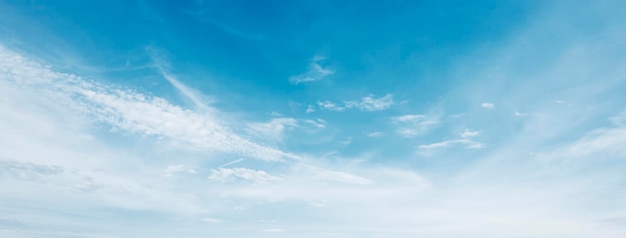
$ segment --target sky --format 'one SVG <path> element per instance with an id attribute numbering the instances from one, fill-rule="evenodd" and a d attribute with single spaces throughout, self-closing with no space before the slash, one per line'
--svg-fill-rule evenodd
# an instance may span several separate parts
<path id="1" fill-rule="evenodd" d="M 247 237 L 442 238 L 457 237 L 626 238 L 626 30 L 626 1 L 364 1 L 129 0 L 93 1 L 46 0 L 14 1 L 0 0 L 0 237 L 213 237 L 232 238 Z"/>

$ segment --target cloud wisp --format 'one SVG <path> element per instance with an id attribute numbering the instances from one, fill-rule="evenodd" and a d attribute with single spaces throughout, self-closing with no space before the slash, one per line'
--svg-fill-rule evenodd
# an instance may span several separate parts
<path id="1" fill-rule="evenodd" d="M 408 114 L 391 118 L 391 123 L 397 126 L 396 132 L 401 136 L 409 138 L 418 136 L 423 135 L 429 132 L 440 125 L 440 121 L 438 116 L 429 116 L 417 114 Z"/>
<path id="2" fill-rule="evenodd" d="M 249 169 L 247 168 L 221 168 L 214 170 L 212 170 L 211 174 L 208 178 L 211 180 L 223 182 L 228 181 L 236 181 L 240 180 L 263 184 L 266 183 L 282 181 L 283 179 L 277 176 L 271 175 L 265 171 Z"/>
<path id="3" fill-rule="evenodd" d="M 50 96 L 52 100 L 64 101 L 69 106 L 80 112 L 90 116 L 93 120 L 106 123 L 116 128 L 139 134 L 159 136 L 186 143 L 201 149 L 219 151 L 238 154 L 264 160 L 278 160 L 285 155 L 283 152 L 251 142 L 230 131 L 219 118 L 207 113 L 200 114 L 169 103 L 164 99 L 143 94 L 127 89 L 113 87 L 86 80 L 79 76 L 71 74 L 55 72 L 49 67 L 35 62 L 5 48 L 0 46 L 0 54 L 2 59 L 0 63 L 0 71 L 5 72 L 4 79 L 11 83 L 36 90 L 40 90 L 42 94 Z M 170 78 L 175 85 L 186 95 L 193 99 L 197 99 L 194 94 L 186 90 L 181 83 Z M 202 103 L 198 102 L 199 106 L 204 107 Z"/>
<path id="4" fill-rule="evenodd" d="M 326 58 L 322 56 L 314 56 L 310 61 L 308 71 L 299 75 L 294 76 L 289 78 L 289 81 L 293 84 L 297 84 L 322 80 L 328 76 L 332 75 L 336 72 L 329 68 L 325 68 L 321 65 L 321 61 L 325 60 Z"/>
<path id="5" fill-rule="evenodd" d="M 422 150 L 435 149 L 447 147 L 452 145 L 459 144 L 466 145 L 466 147 L 464 148 L 471 149 L 480 149 L 485 147 L 485 145 L 481 143 L 477 142 L 467 139 L 457 139 L 455 140 L 448 140 L 434 143 L 430 144 L 418 145 L 418 149 Z"/>
<path id="6" fill-rule="evenodd" d="M 358 101 L 345 101 L 342 103 L 337 103 L 329 101 L 318 101 L 318 105 L 320 109 L 324 110 L 333 111 L 344 111 L 348 109 L 356 109 L 361 111 L 368 112 L 380 111 L 388 109 L 394 105 L 393 96 L 392 94 L 387 94 L 379 98 L 376 98 L 371 94 L 362 98 Z"/>

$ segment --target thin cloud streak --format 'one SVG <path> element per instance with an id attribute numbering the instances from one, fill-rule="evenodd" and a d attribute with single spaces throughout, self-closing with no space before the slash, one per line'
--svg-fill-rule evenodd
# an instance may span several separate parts
<path id="1" fill-rule="evenodd" d="M 225 127 L 220 120 L 209 114 L 199 114 L 171 104 L 165 100 L 124 89 L 107 86 L 85 80 L 77 75 L 55 72 L 48 67 L 29 60 L 0 46 L 0 71 L 9 72 L 4 78 L 11 83 L 35 89 L 41 89 L 43 94 L 67 103 L 71 107 L 92 117 L 95 121 L 104 122 L 114 127 L 136 133 L 160 136 L 187 143 L 200 149 L 228 152 L 265 160 L 279 160 L 283 157 L 294 157 L 278 150 L 260 145 L 242 138 Z M 193 100 L 197 100 L 193 93 L 187 92 L 181 83 L 174 80 L 183 92 Z"/>
<path id="2" fill-rule="evenodd" d="M 298 84 L 308 82 L 312 82 L 321 80 L 328 76 L 332 75 L 336 72 L 331 69 L 322 67 L 319 63 L 327 58 L 320 56 L 314 56 L 310 61 L 308 71 L 302 74 L 289 78 L 289 81 L 294 84 Z"/>
<path id="3" fill-rule="evenodd" d="M 341 104 L 342 103 L 335 103 L 327 100 L 325 101 L 318 101 L 318 105 L 322 110 L 337 111 L 344 111 L 347 109 L 357 109 L 361 111 L 367 112 L 382 111 L 388 109 L 394 105 L 393 96 L 392 94 L 387 94 L 379 98 L 376 98 L 371 94 L 362 98 L 358 101 L 345 101 Z"/>

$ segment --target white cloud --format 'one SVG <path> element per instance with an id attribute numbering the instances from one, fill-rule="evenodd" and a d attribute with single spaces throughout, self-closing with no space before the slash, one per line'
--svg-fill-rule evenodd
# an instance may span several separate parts
<path id="1" fill-rule="evenodd" d="M 370 132 L 372 133 L 368 133 L 367 136 L 370 137 L 379 137 L 385 134 L 381 132 Z"/>
<path id="2" fill-rule="evenodd" d="M 308 120 L 303 120 L 303 122 L 308 124 L 316 128 L 321 129 L 326 127 L 327 123 L 326 121 L 322 119 L 318 119 L 314 120 L 306 119 Z"/>
<path id="3" fill-rule="evenodd" d="M 466 128 L 463 133 L 460 134 L 461 137 L 465 138 L 470 137 L 474 137 L 480 134 L 480 132 L 478 131 L 470 131 L 470 130 Z"/>
<path id="4" fill-rule="evenodd" d="M 347 137 L 343 140 L 339 142 L 344 145 L 348 145 L 352 143 L 353 140 L 352 137 Z"/>
<path id="5" fill-rule="evenodd" d="M 525 117 L 529 115 L 525 113 L 521 113 L 516 111 L 514 114 L 516 117 Z"/>
<path id="6" fill-rule="evenodd" d="M 469 149 L 481 149 L 485 148 L 485 144 L 480 142 L 471 141 L 471 142 L 465 144 L 467 144 L 466 148 Z"/>
<path id="7" fill-rule="evenodd" d="M 262 138 L 268 138 L 276 141 L 280 141 L 284 136 L 286 130 L 292 129 L 298 126 L 297 120 L 292 118 L 275 118 L 265 123 L 247 123 L 247 133 L 258 136 Z"/>
<path id="8" fill-rule="evenodd" d="M 345 108 L 356 108 L 362 111 L 378 111 L 387 109 L 391 107 L 394 103 L 393 99 L 393 95 L 388 94 L 384 96 L 379 98 L 374 98 L 374 95 L 369 95 L 361 99 L 361 101 L 349 101 L 345 102 Z"/>
<path id="9" fill-rule="evenodd" d="M 326 58 L 325 57 L 319 56 L 314 56 L 310 61 L 309 67 L 308 71 L 302 74 L 289 78 L 289 81 L 294 84 L 297 84 L 305 82 L 311 82 L 320 80 L 326 77 L 335 73 L 332 69 L 325 68 L 318 63 Z"/>
<path id="10" fill-rule="evenodd" d="M 559 157 L 568 159 L 581 158 L 598 158 L 608 155 L 618 155 L 626 153 L 626 131 L 626 127 L 621 126 L 610 128 L 602 128 L 592 131 L 578 140 L 568 145 L 558 147 L 552 152 L 551 152 L 549 157 Z"/>
<path id="11" fill-rule="evenodd" d="M 460 143 L 465 143 L 469 140 L 446 140 L 448 141 L 444 141 L 430 144 L 419 145 L 418 148 L 421 149 L 432 149 L 446 147 L 453 144 Z"/>
<path id="12" fill-rule="evenodd" d="M 313 105 L 308 105 L 306 110 L 305 113 L 311 113 L 316 111 Z"/>
<path id="13" fill-rule="evenodd" d="M 245 161 L 245 159 L 237 159 L 226 163 L 219 166 L 221 168 L 236 164 Z"/>
<path id="14" fill-rule="evenodd" d="M 0 116 L 0 151 L 0 176 L 5 183 L 0 183 L 0 190 L 7 191 L 11 189 L 12 193 L 3 195 L 2 199 L 18 199 L 29 203 L 44 205 L 52 203 L 59 208 L 92 204 L 123 209 L 144 209 L 183 213 L 204 211 L 195 201 L 180 193 L 174 194 L 154 182 L 159 180 L 163 168 L 147 163 L 138 168 L 132 166 L 141 159 L 118 148 L 104 144 L 98 140 L 83 135 L 90 130 L 87 126 L 81 124 L 84 119 L 68 112 L 67 108 L 54 109 L 54 102 L 45 101 L 47 98 L 25 90 L 13 91 L 14 87 L 0 79 L 0 112 L 11 112 Z M 34 212 L 22 204 L 15 204 L 15 209 L 26 209 L 22 212 Z M 142 176 L 145 171 L 154 171 L 150 177 L 150 183 L 146 183 L 147 178 Z M 0 208 L 0 214 L 7 211 Z M 131 169 L 125 168 L 131 164 Z"/>
<path id="15" fill-rule="evenodd" d="M 256 122 L 247 124 L 247 128 L 245 130 L 247 134 L 253 136 L 257 141 L 261 141 L 267 143 L 280 143 L 284 142 L 289 134 L 288 133 L 295 130 L 303 130 L 308 133 L 314 133 L 323 129 L 327 126 L 327 122 L 322 119 L 298 119 L 281 117 L 272 119 L 268 122 L 260 123 Z"/>
<path id="16" fill-rule="evenodd" d="M 352 109 L 352 108 L 368 112 L 378 111 L 385 110 L 391 107 L 394 103 L 393 99 L 393 95 L 387 93 L 384 97 L 376 98 L 372 95 L 365 96 L 359 101 L 344 101 L 342 105 L 329 101 L 318 101 L 318 105 L 321 109 L 333 111 L 343 111 L 347 109 Z"/>
<path id="17" fill-rule="evenodd" d="M 280 177 L 274 176 L 264 171 L 260 170 L 256 170 L 245 168 L 220 168 L 212 170 L 211 174 L 208 178 L 211 180 L 223 182 L 242 181 L 247 181 L 255 183 L 267 183 L 280 181 L 284 180 Z"/>
<path id="18" fill-rule="evenodd" d="M 265 160 L 277 160 L 287 155 L 279 150 L 257 144 L 243 138 L 229 130 L 219 118 L 209 112 L 201 114 L 173 105 L 161 98 L 150 96 L 125 89 L 108 86 L 86 80 L 77 75 L 55 72 L 48 66 L 40 64 L 25 58 L 0 46 L 0 72 L 6 72 L 3 78 L 12 84 L 38 91 L 42 96 L 46 96 L 90 117 L 95 121 L 104 122 L 115 128 L 135 133 L 164 137 L 175 141 L 184 142 L 203 150 L 218 151 L 243 155 Z"/>
<path id="19" fill-rule="evenodd" d="M 212 101 L 205 96 L 199 92 L 193 89 L 188 87 L 177 79 L 176 77 L 168 72 L 167 69 L 169 65 L 163 57 L 163 53 L 152 47 L 147 47 L 146 49 L 150 54 L 154 63 L 155 67 L 161 75 L 164 78 L 176 89 L 187 99 L 193 104 L 196 109 L 201 111 L 206 112 L 210 111 L 211 109 L 208 104 Z"/>
<path id="20" fill-rule="evenodd" d="M 392 119 L 398 122 L 412 122 L 421 120 L 427 117 L 423 115 L 412 114 L 407 115 L 399 116 Z"/>
<path id="21" fill-rule="evenodd" d="M 482 103 L 481 106 L 482 108 L 493 109 L 495 107 L 493 103 L 492 103 L 484 102 L 486 103 Z"/>
<path id="22" fill-rule="evenodd" d="M 413 137 L 426 134 L 440 124 L 438 117 L 434 116 L 428 116 L 416 114 L 409 114 L 407 115 L 399 116 L 391 118 L 392 123 L 398 126 L 396 130 L 397 133 L 405 137 Z"/>
<path id="23" fill-rule="evenodd" d="M 485 147 L 484 143 L 477 142 L 467 139 L 457 139 L 455 140 L 448 140 L 430 144 L 419 145 L 417 149 L 424 150 L 435 149 L 442 148 L 457 144 L 462 144 L 467 146 L 464 148 L 471 149 L 481 149 Z"/>
<path id="24" fill-rule="evenodd" d="M 333 111 L 343 111 L 347 108 L 345 107 L 336 105 L 335 103 L 328 101 L 319 101 L 318 104 L 318 106 L 322 109 Z"/>
<path id="25" fill-rule="evenodd" d="M 251 199 L 256 202 L 260 199 L 273 203 L 280 201 L 294 201 L 301 202 L 309 206 L 311 202 L 318 203 L 322 200 L 325 207 L 330 208 L 338 204 L 353 206 L 375 203 L 383 198 L 397 198 L 422 192 L 430 187 L 428 180 L 412 171 L 393 169 L 382 167 L 364 169 L 360 168 L 356 171 L 339 171 L 306 164 L 297 164 L 283 177 L 284 181 L 268 184 L 263 184 L 239 186 L 232 186 L 225 188 L 221 194 L 226 197 L 241 199 Z M 367 179 L 359 174 L 368 174 Z M 353 197 L 361 198 L 355 201 Z"/>

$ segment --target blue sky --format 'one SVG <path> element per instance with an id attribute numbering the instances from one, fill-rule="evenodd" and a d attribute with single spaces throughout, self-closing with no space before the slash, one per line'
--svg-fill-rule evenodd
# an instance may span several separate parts
<path id="1" fill-rule="evenodd" d="M 0 192 L 0 236 L 7 237 L 429 237 L 626 237 L 626 18 L 624 1 L 223 1 L 130 1 L 0 1 Z"/>

